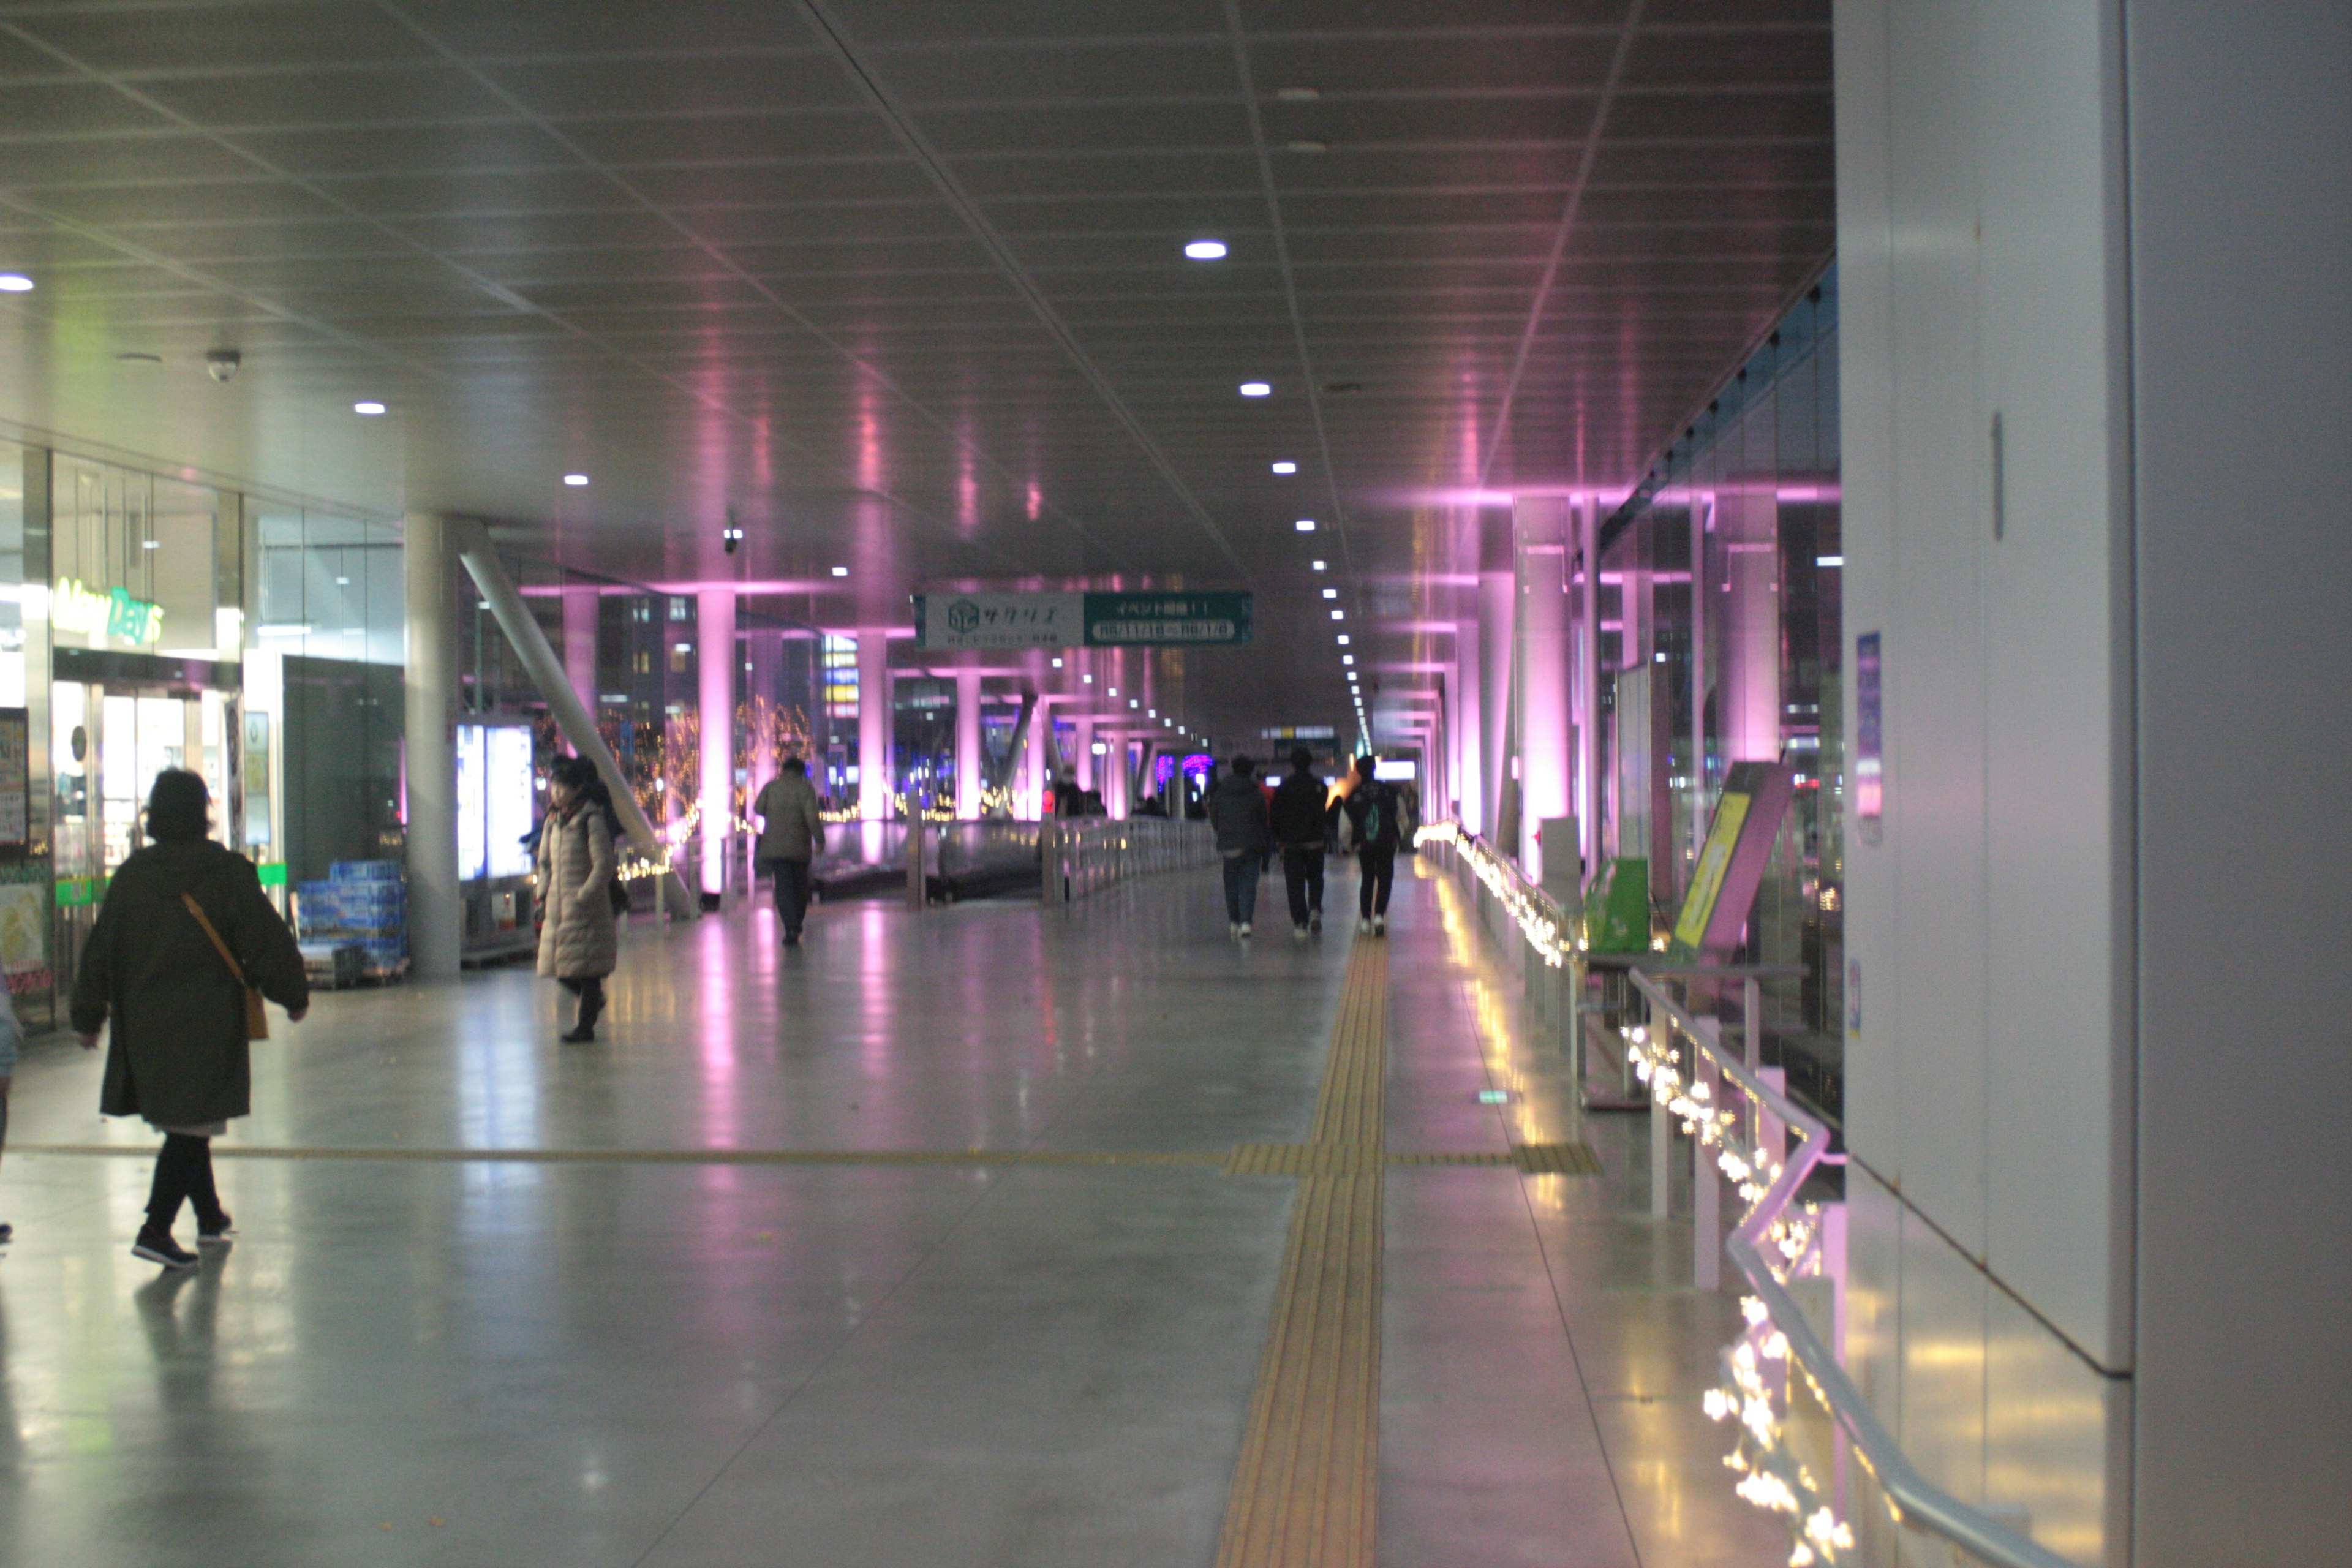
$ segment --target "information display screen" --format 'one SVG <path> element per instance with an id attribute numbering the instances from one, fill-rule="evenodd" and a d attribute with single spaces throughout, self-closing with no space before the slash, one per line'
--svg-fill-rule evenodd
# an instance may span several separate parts
<path id="1" fill-rule="evenodd" d="M 457 795 L 458 874 L 462 881 L 478 879 L 487 875 L 487 827 L 485 778 L 488 763 L 488 731 L 480 725 L 461 725 L 456 730 Z"/>
<path id="2" fill-rule="evenodd" d="M 532 868 L 530 854 L 521 841 L 532 826 L 535 802 L 531 731 L 520 725 L 489 728 L 485 776 L 488 875 L 497 878 L 527 876 Z"/>

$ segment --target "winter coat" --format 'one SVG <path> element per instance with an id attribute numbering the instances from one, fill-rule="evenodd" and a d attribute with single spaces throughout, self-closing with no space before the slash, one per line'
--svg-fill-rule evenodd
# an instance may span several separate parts
<path id="1" fill-rule="evenodd" d="M 111 1025 L 100 1108 L 105 1115 L 137 1115 L 160 1127 L 198 1127 L 248 1114 L 250 1068 L 245 992 L 181 897 L 191 893 L 236 959 L 247 982 L 289 1012 L 308 1006 L 309 989 L 302 959 L 292 934 L 263 894 L 253 865 L 211 839 L 142 847 L 123 862 L 111 879 L 75 975 L 69 1011 L 74 1028 L 88 1035 Z"/>
<path id="2" fill-rule="evenodd" d="M 755 851 L 758 860 L 810 861 L 824 844 L 824 828 L 816 790 L 804 775 L 784 773 L 771 780 L 762 789 L 753 808 L 763 823 Z"/>
<path id="3" fill-rule="evenodd" d="M 539 900 L 542 919 L 539 945 L 538 973 L 565 979 L 583 979 L 611 974 L 617 963 L 617 934 L 609 889 L 618 870 L 614 840 L 604 812 L 593 803 L 583 803 L 569 818 L 551 812 L 543 824 L 537 865 Z"/>
<path id="4" fill-rule="evenodd" d="M 1328 790 L 1320 779 L 1294 772 L 1285 776 L 1276 789 L 1270 807 L 1271 826 L 1276 843 L 1285 846 L 1320 847 L 1326 843 L 1331 813 L 1326 804 Z"/>
<path id="5" fill-rule="evenodd" d="M 1274 846 L 1264 793 L 1255 781 L 1229 774 L 1219 783 L 1208 800 L 1209 818 L 1214 830 L 1216 846 L 1221 855 L 1231 857 L 1254 854 L 1263 856 Z"/>

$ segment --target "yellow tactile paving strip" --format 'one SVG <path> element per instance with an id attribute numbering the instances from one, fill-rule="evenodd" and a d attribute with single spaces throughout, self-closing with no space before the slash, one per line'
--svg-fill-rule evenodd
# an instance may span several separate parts
<path id="1" fill-rule="evenodd" d="M 1220 1542 L 1218 1568 L 1367 1568 L 1373 1562 L 1380 1385 L 1384 1088 L 1387 1021 L 1387 943 L 1367 938 L 1353 948 L 1309 1144 L 1236 1150 L 1228 1173 L 1300 1175 L 1269 1332 Z"/>

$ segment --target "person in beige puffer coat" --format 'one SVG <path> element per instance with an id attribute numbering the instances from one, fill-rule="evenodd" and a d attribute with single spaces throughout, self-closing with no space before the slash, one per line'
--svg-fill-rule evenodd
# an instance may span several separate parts
<path id="1" fill-rule="evenodd" d="M 605 1005 L 604 980 L 617 965 L 617 933 L 610 890 L 618 871 L 608 807 L 600 799 L 593 765 L 580 758 L 567 758 L 553 769 L 550 788 L 551 809 L 541 836 L 537 858 L 538 895 L 542 919 L 539 945 L 538 973 L 553 978 L 579 998 L 577 1023 L 561 1037 L 567 1043 L 593 1043 L 595 1024 Z"/>

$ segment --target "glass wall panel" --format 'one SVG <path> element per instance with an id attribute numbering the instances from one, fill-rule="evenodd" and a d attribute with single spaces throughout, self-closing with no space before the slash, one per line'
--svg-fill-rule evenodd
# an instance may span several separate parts
<path id="1" fill-rule="evenodd" d="M 1605 855 L 1647 859 L 1653 899 L 1662 918 L 1678 907 L 1729 766 L 1738 761 L 1781 760 L 1792 769 L 1798 790 L 1749 925 L 1746 953 L 1754 962 L 1803 965 L 1803 981 L 1769 985 L 1768 1059 L 1787 1066 L 1790 1087 L 1835 1119 L 1842 1111 L 1843 739 L 1840 731 L 1840 594 L 1836 294 L 1833 270 L 1800 301 L 1704 410 L 1699 410 L 1637 490 L 1601 528 L 1603 746 L 1601 834 Z"/>

